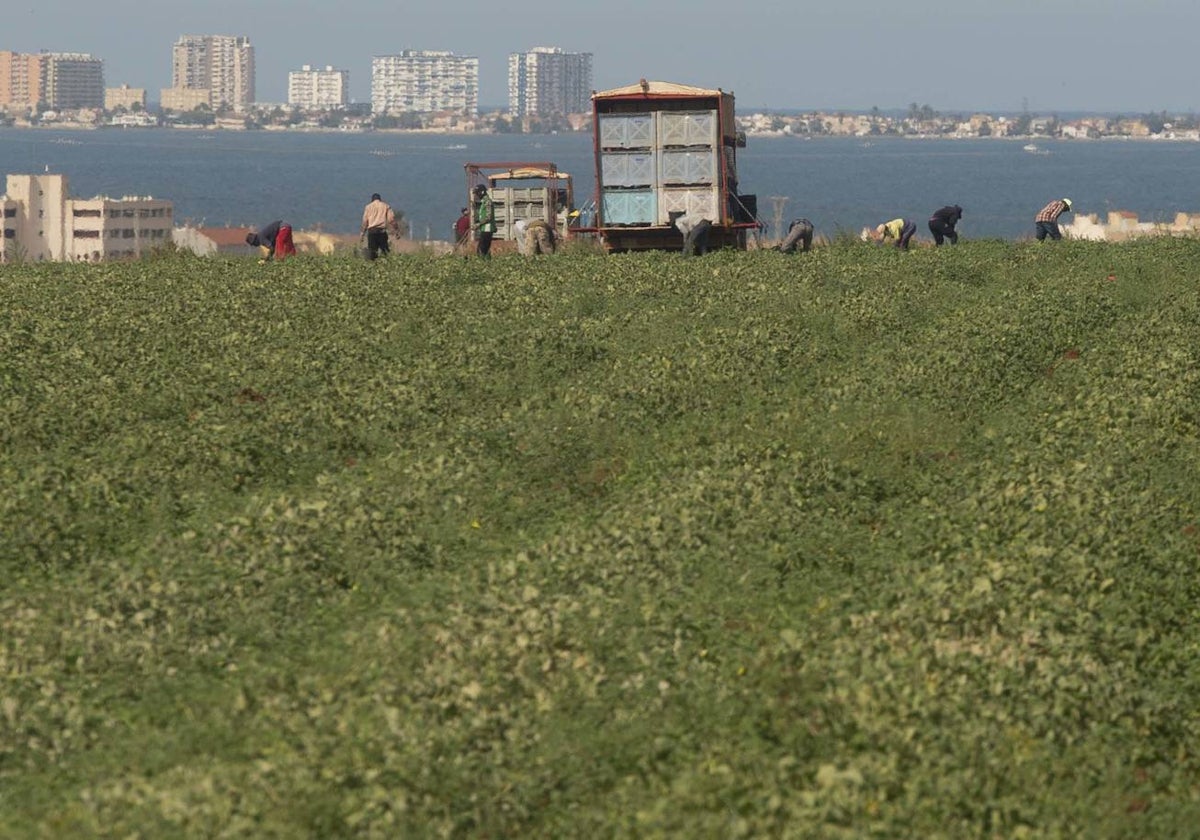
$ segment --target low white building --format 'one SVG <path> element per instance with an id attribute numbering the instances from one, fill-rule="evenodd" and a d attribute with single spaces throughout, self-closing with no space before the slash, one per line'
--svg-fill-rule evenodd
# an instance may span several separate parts
<path id="1" fill-rule="evenodd" d="M 145 112 L 135 112 L 133 113 L 126 113 L 114 116 L 108 122 L 109 125 L 117 127 L 156 127 L 159 123 L 158 117 Z"/>
<path id="2" fill-rule="evenodd" d="M 1195 236 L 1200 230 L 1200 214 L 1178 212 L 1170 222 L 1164 221 L 1142 222 L 1136 214 L 1128 211 L 1109 211 L 1103 220 L 1097 213 L 1077 215 L 1070 224 L 1062 226 L 1063 234 L 1068 238 L 1085 240 L 1118 242 L 1146 236 Z"/>
<path id="3" fill-rule="evenodd" d="M 169 244 L 173 225 L 173 203 L 168 200 L 129 195 L 119 199 L 100 196 L 87 199 L 69 197 L 66 175 L 46 173 L 35 175 L 8 174 L 5 195 L 0 197 L 3 219 L 3 237 L 0 241 L 0 262 L 27 261 L 95 261 L 136 257 Z"/>

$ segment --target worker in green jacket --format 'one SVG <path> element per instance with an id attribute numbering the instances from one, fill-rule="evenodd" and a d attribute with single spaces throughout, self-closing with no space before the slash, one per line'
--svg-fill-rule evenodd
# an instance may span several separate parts
<path id="1" fill-rule="evenodd" d="M 490 257 L 490 249 L 493 237 L 496 230 L 495 214 L 493 201 L 484 185 L 480 184 L 473 189 L 473 196 L 475 204 L 475 213 L 474 217 L 477 240 L 477 252 L 479 256 L 486 259 Z"/>

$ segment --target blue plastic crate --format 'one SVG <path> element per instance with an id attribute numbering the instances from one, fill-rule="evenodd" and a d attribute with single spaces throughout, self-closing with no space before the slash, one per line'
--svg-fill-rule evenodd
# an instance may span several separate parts
<path id="1" fill-rule="evenodd" d="M 651 225 L 656 223 L 657 213 L 657 202 L 655 190 L 604 190 L 602 197 L 602 219 L 604 225 Z"/>

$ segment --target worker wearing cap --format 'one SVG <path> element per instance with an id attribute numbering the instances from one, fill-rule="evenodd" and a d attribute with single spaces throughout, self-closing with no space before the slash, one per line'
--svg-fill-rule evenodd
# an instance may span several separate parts
<path id="1" fill-rule="evenodd" d="M 933 213 L 927 224 L 937 246 L 942 245 L 947 238 L 951 244 L 957 244 L 958 236 L 955 227 L 962 215 L 962 209 L 960 205 L 944 206 Z"/>
<path id="2" fill-rule="evenodd" d="M 1070 199 L 1064 198 L 1050 202 L 1040 211 L 1035 218 L 1037 241 L 1043 241 L 1048 236 L 1053 240 L 1060 240 L 1062 236 L 1057 220 L 1065 212 L 1072 212 L 1072 203 Z"/>
<path id="3" fill-rule="evenodd" d="M 488 194 L 486 186 L 479 184 L 473 189 L 472 194 L 475 204 L 474 225 L 477 236 L 477 254 L 485 259 L 490 257 L 490 248 L 496 228 L 494 205 L 492 199 Z"/>

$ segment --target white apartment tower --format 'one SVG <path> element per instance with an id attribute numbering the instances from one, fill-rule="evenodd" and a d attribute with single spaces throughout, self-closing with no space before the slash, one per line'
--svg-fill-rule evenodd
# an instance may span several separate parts
<path id="1" fill-rule="evenodd" d="M 536 47 L 527 52 L 510 54 L 508 79 L 509 101 L 509 112 L 513 117 L 558 115 L 585 112 L 590 109 L 590 97 L 592 90 L 592 53 L 567 53 L 557 47 Z"/>
<path id="2" fill-rule="evenodd" d="M 468 56 L 458 56 L 446 51 L 422 51 L 408 50 L 395 55 L 372 57 L 371 109 L 377 115 L 410 112 L 456 111 L 473 117 L 478 111 L 478 58 Z"/>
<path id="3" fill-rule="evenodd" d="M 288 75 L 288 104 L 307 110 L 339 108 L 345 107 L 349 101 L 349 71 L 335 69 L 331 66 L 315 70 L 309 65 L 303 65 L 300 71 L 290 71 Z"/>
<path id="4" fill-rule="evenodd" d="M 236 111 L 246 110 L 255 100 L 255 67 L 254 48 L 246 36 L 206 36 L 183 35 L 172 48 L 172 87 L 176 89 L 209 91 L 209 102 L 214 109 L 231 108 Z"/>

